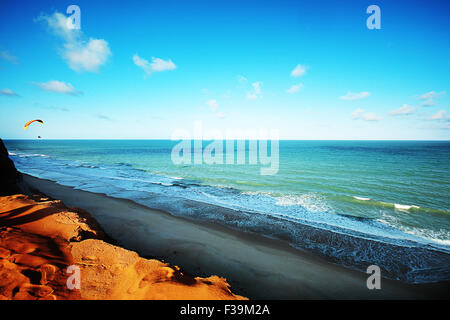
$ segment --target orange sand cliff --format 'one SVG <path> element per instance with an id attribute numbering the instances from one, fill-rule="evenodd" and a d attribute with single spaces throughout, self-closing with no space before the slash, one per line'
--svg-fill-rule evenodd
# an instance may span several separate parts
<path id="1" fill-rule="evenodd" d="M 142 258 L 135 252 L 107 243 L 107 237 L 94 219 L 86 211 L 75 208 L 67 208 L 62 202 L 38 196 L 32 197 L 18 194 L 10 196 L 0 197 L 0 299 L 44 299 L 48 300 L 73 299 L 246 299 L 232 293 L 226 280 L 217 276 L 203 278 L 186 275 L 179 268 L 157 260 Z M 69 289 L 66 284 L 70 274 L 66 273 L 69 265 L 79 266 L 81 276 L 81 289 Z"/>

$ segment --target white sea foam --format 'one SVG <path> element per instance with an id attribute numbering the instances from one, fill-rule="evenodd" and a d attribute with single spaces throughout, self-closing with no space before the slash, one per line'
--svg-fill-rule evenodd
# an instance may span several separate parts
<path id="1" fill-rule="evenodd" d="M 417 209 L 421 207 L 414 205 L 404 205 L 395 203 L 394 206 L 396 209 L 401 210 L 410 210 L 411 208 L 415 208 Z"/>
<path id="2" fill-rule="evenodd" d="M 362 197 L 354 196 L 353 197 L 353 198 L 359 200 L 364 201 L 368 201 L 372 199 L 370 198 Z"/>
<path id="3" fill-rule="evenodd" d="M 272 195 L 268 192 L 251 191 L 246 191 L 242 192 L 242 194 L 252 196 L 256 196 L 261 195 L 270 196 Z"/>
<path id="4" fill-rule="evenodd" d="M 288 195 L 279 197 L 275 197 L 276 199 L 276 205 L 281 206 L 301 206 L 312 212 L 328 212 L 332 209 L 326 204 L 325 200 L 321 196 L 312 193 L 296 195 Z"/>
<path id="5" fill-rule="evenodd" d="M 450 240 L 434 239 L 431 240 L 433 241 L 440 244 L 448 246 L 450 246 Z"/>
<path id="6" fill-rule="evenodd" d="M 380 218 L 376 220 L 381 223 L 397 229 L 407 234 L 412 235 L 416 237 L 420 237 L 422 240 L 437 244 L 444 246 L 450 246 L 450 231 L 444 229 L 436 230 L 430 230 L 430 229 L 414 227 L 410 226 L 406 226 L 400 223 L 398 218 L 385 214 Z"/>
<path id="7" fill-rule="evenodd" d="M 49 157 L 48 155 L 42 154 L 13 154 L 16 155 L 20 157 Z M 11 153 L 10 155 L 12 155 Z"/>

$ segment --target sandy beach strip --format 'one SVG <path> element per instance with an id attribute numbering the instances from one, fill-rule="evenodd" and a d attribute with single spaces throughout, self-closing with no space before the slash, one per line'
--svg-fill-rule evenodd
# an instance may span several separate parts
<path id="1" fill-rule="evenodd" d="M 413 285 L 382 278 L 381 290 L 369 290 L 366 285 L 367 274 L 341 267 L 307 253 L 301 252 L 281 241 L 271 239 L 258 235 L 236 231 L 226 227 L 205 223 L 195 222 L 137 204 L 129 200 L 110 197 L 102 194 L 79 190 L 25 174 L 24 181 L 27 185 L 55 199 L 61 200 L 68 206 L 74 206 L 87 210 L 99 223 L 108 235 L 117 241 L 120 246 L 137 252 L 143 257 L 160 259 L 171 264 L 178 265 L 191 274 L 206 276 L 215 274 L 225 278 L 235 293 L 254 299 L 410 299 L 445 298 L 445 293 L 448 288 L 447 283 L 420 285 Z"/>

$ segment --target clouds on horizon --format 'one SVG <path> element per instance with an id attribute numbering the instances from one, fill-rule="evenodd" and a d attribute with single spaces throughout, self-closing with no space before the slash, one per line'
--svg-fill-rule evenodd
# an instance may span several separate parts
<path id="1" fill-rule="evenodd" d="M 366 111 L 358 107 L 352 114 L 352 119 L 357 120 L 374 121 L 378 121 L 382 119 L 375 114 L 376 113 L 364 112 Z"/>
<path id="2" fill-rule="evenodd" d="M 389 112 L 389 115 L 394 116 L 401 116 L 410 115 L 414 113 L 415 113 L 416 109 L 415 107 L 410 106 L 406 104 L 404 104 L 404 105 L 397 109 L 393 110 Z"/>

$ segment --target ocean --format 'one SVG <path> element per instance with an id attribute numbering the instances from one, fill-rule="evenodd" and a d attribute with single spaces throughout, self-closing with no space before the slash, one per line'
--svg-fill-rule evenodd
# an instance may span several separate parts
<path id="1" fill-rule="evenodd" d="M 18 170 L 37 177 L 55 181 L 60 184 L 88 191 L 103 193 L 113 197 L 129 199 L 137 203 L 191 219 L 211 222 L 285 241 L 300 250 L 318 254 L 332 262 L 364 272 L 369 265 L 379 265 L 385 277 L 412 283 L 424 283 L 450 280 L 450 141 L 279 141 L 279 167 L 276 175 L 260 175 L 260 165 L 247 164 L 174 164 L 171 159 L 171 150 L 179 142 L 167 140 L 4 140 L 5 144 Z"/>

